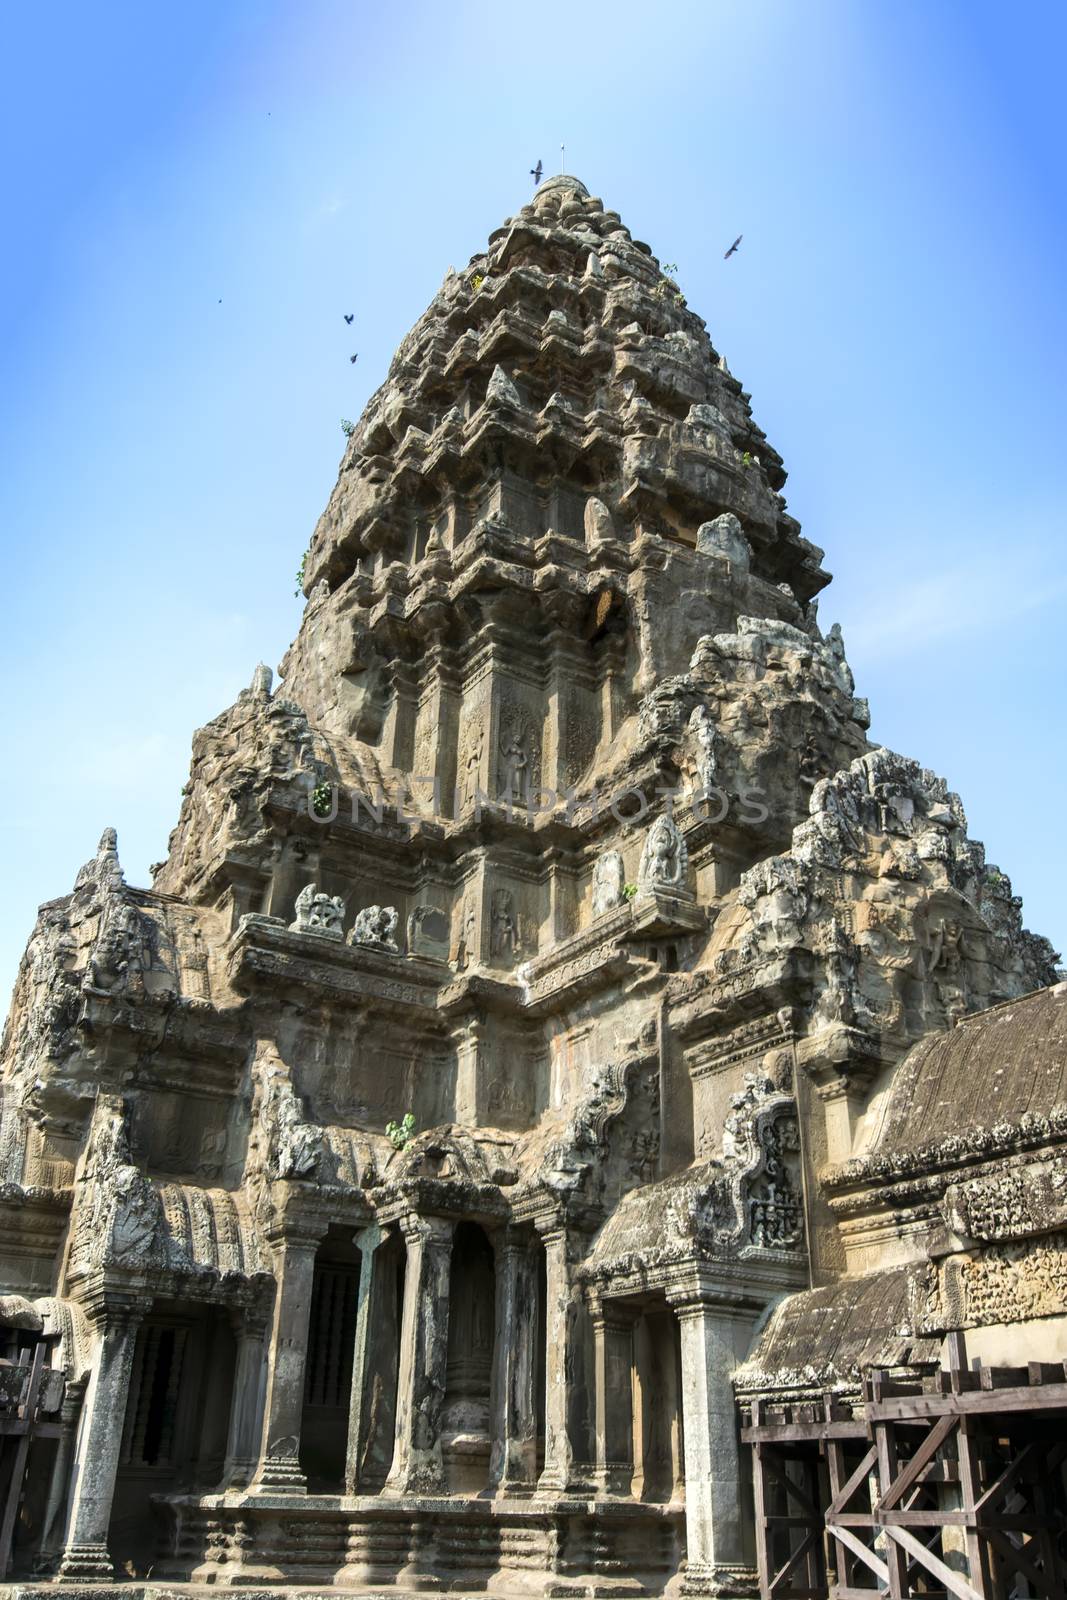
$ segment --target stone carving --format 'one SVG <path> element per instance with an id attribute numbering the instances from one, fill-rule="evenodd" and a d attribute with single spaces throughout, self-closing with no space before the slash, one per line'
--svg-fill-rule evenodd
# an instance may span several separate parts
<path id="1" fill-rule="evenodd" d="M 319 937 L 341 941 L 343 936 L 344 902 L 339 896 L 331 897 L 320 891 L 317 885 L 313 883 L 308 885 L 298 894 L 295 905 L 296 918 L 290 926 L 290 931 L 311 934 Z"/>
<path id="2" fill-rule="evenodd" d="M 273 671 L 269 666 L 261 662 L 257 666 L 254 672 L 250 687 L 250 691 L 253 696 L 260 699 L 269 699 L 271 694 L 273 679 Z"/>
<path id="3" fill-rule="evenodd" d="M 519 410 L 523 407 L 518 391 L 501 366 L 497 365 L 494 369 L 488 385 L 486 398 L 488 402 L 493 402 Z"/>
<path id="4" fill-rule="evenodd" d="M 669 736 L 677 737 L 681 734 L 685 721 L 699 695 L 688 674 L 672 678 L 658 685 L 646 695 L 639 706 L 638 723 L 639 738 L 642 742 Z"/>
<path id="5" fill-rule="evenodd" d="M 468 901 L 462 907 L 455 954 L 453 960 L 458 971 L 464 972 L 472 962 L 478 958 L 479 950 L 477 909 L 473 901 Z"/>
<path id="6" fill-rule="evenodd" d="M 637 881 L 639 893 L 653 893 L 660 890 L 676 893 L 687 890 L 688 853 L 684 839 L 672 818 L 662 813 L 652 824 L 647 831 L 641 855 Z"/>
<path id="7" fill-rule="evenodd" d="M 584 530 L 586 542 L 591 545 L 612 540 L 616 535 L 611 515 L 605 503 L 594 495 L 587 499 L 584 514 Z"/>
<path id="8" fill-rule="evenodd" d="M 69 1270 L 72 1276 L 82 1276 L 104 1268 L 144 1271 L 164 1263 L 162 1206 L 154 1186 L 131 1161 L 124 1103 L 120 1096 L 101 1094 L 97 1099 L 77 1183 Z"/>
<path id="9" fill-rule="evenodd" d="M 359 910 L 348 936 L 348 944 L 355 946 L 367 946 L 394 954 L 398 953 L 396 934 L 398 923 L 398 913 L 395 908 L 372 905 Z"/>
<path id="10" fill-rule="evenodd" d="M 823 1415 L 821 1387 L 846 1407 L 873 1361 L 918 1377 L 938 1363 L 943 1329 L 1027 1322 L 1025 1359 L 1060 1360 L 1067 1260 L 1065 1025 L 1052 948 L 1026 932 L 1013 886 L 969 836 L 962 804 L 935 773 L 871 742 L 839 628 L 819 632 L 816 601 L 827 574 L 781 498 L 785 468 L 670 276 L 575 179 L 543 183 L 463 272 L 450 274 L 350 434 L 335 489 L 311 539 L 304 618 L 276 683 L 267 667 L 196 735 L 176 827 L 150 890 L 125 884 L 112 829 L 67 895 L 41 906 L 0 1050 L 0 1283 L 53 1289 L 51 1315 L 30 1294 L 1 1297 L 0 1323 L 51 1333 L 81 1305 L 98 1320 L 69 1364 L 88 1377 L 71 1470 L 54 1466 L 53 1524 L 69 1511 L 73 1553 L 110 1523 L 117 1547 L 142 1515 L 147 1478 L 131 1454 L 115 1474 L 116 1423 L 172 1410 L 191 1424 L 153 1485 L 172 1524 L 166 1582 L 244 1577 L 270 1597 L 442 1573 L 455 1592 L 506 1590 L 524 1565 L 536 1586 L 590 1593 L 626 1574 L 655 1594 L 754 1588 L 723 1551 L 745 1549 L 747 1444 L 734 1451 L 732 1356 L 755 1324 L 757 1395 Z M 342 898 L 303 887 L 291 931 L 269 908 L 312 878 L 363 885 L 348 947 Z M 308 1498 L 299 1456 L 313 1460 L 327 1389 L 337 1451 Z M 728 798 L 721 825 L 661 798 L 680 788 Z M 532 817 L 505 818 L 542 781 L 575 792 Z M 205 1498 L 203 1472 L 230 1437 L 229 1480 Z M 321 782 L 340 800 L 335 821 L 308 815 L 307 796 Z M 585 1459 L 594 1454 L 625 1499 L 591 1494 Z M 123 1313 L 152 1300 L 150 1338 L 128 1339 Z M 627 789 L 654 809 L 625 825 L 610 802 Z M 324 1482 L 351 1419 L 346 1481 Z M 41 1491 L 64 1443 L 29 1458 Z M 163 1320 L 189 1335 L 167 1373 Z M 418 815 L 394 821 L 399 786 L 416 787 Z M 583 1508 L 560 1550 L 558 1498 Z M 819 1230 L 816 1290 L 804 1252 L 807 1224 Z M 348 803 L 386 793 L 380 821 Z M 622 863 L 641 886 L 629 911 Z M 453 792 L 425 799 L 427 772 Z M 533 1503 L 543 1446 L 546 1501 Z"/>
<path id="11" fill-rule="evenodd" d="M 840 624 L 834 623 L 826 638 L 826 647 L 833 660 L 837 675 L 846 693 L 850 695 L 854 693 L 855 685 L 854 678 L 846 660 L 843 636 Z"/>
<path id="12" fill-rule="evenodd" d="M 499 800 L 526 807 L 530 796 L 540 782 L 540 744 L 533 717 L 528 708 L 517 700 L 507 699 L 501 703 L 499 745 L 496 768 L 496 787 Z"/>
<path id="13" fill-rule="evenodd" d="M 1062 1317 L 1067 1310 L 1067 1234 L 1060 1232 L 1024 1248 L 1014 1245 L 993 1246 L 976 1253 L 955 1256 L 938 1265 L 917 1269 L 912 1278 L 913 1313 L 920 1330 L 938 1332 L 951 1329 L 1026 1322 L 1036 1318 Z"/>
<path id="14" fill-rule="evenodd" d="M 776 1089 L 772 1080 L 757 1073 L 747 1073 L 742 1090 L 732 1095 L 723 1133 L 723 1160 L 726 1171 L 725 1186 L 719 1190 L 714 1206 L 721 1220 L 732 1216 L 734 1233 L 754 1248 L 792 1251 L 802 1248 L 804 1236 L 803 1196 L 799 1173 L 799 1132 L 794 1099 Z"/>
<path id="15" fill-rule="evenodd" d="M 449 948 L 449 928 L 447 915 L 435 907 L 428 905 L 418 905 L 410 913 L 407 924 L 407 946 L 410 954 L 424 958 L 444 962 L 448 960 Z"/>
<path id="16" fill-rule="evenodd" d="M 514 960 L 518 947 L 518 932 L 513 898 L 509 890 L 499 889 L 493 892 L 490 916 L 490 955 L 495 962 L 508 963 Z"/>
<path id="17" fill-rule="evenodd" d="M 592 889 L 592 913 L 595 918 L 623 904 L 624 874 L 623 856 L 618 850 L 609 850 L 599 856 L 594 867 Z"/>
<path id="18" fill-rule="evenodd" d="M 948 1225 L 964 1239 L 993 1242 L 1025 1239 L 1041 1234 L 1067 1230 L 1067 1161 L 1063 1157 L 1010 1168 L 993 1176 L 951 1185 L 946 1191 L 941 1209 Z"/>
<path id="19" fill-rule="evenodd" d="M 260 1066 L 258 1092 L 247 1166 L 248 1180 L 253 1186 L 276 1180 L 313 1180 L 321 1174 L 327 1150 L 323 1129 L 307 1120 L 302 1103 L 293 1086 L 291 1074 L 281 1061 L 267 1058 Z"/>
<path id="20" fill-rule="evenodd" d="M 461 748 L 460 757 L 460 809 L 464 810 L 476 804 L 480 786 L 482 755 L 484 736 L 482 727 L 477 723 L 468 728 L 465 742 Z"/>
<path id="21" fill-rule="evenodd" d="M 695 793 L 708 797 L 716 786 L 717 766 L 715 725 L 710 711 L 705 704 L 695 706 L 690 716 L 686 729 L 687 759 L 687 770 Z"/>
<path id="22" fill-rule="evenodd" d="M 512 732 L 501 744 L 500 780 L 501 796 L 506 799 L 517 802 L 525 802 L 529 793 L 528 757 L 522 733 Z"/>
<path id="23" fill-rule="evenodd" d="M 727 512 L 700 526 L 697 535 L 697 549 L 703 553 L 722 556 L 741 572 L 748 572 L 752 557 L 751 548 L 742 530 L 740 521 L 734 514 Z"/>
<path id="24" fill-rule="evenodd" d="M 771 858 L 743 875 L 738 898 L 741 904 L 749 909 L 757 948 L 764 953 L 773 953 L 788 949 L 800 942 L 807 905 L 807 899 L 801 867 L 786 858 Z"/>

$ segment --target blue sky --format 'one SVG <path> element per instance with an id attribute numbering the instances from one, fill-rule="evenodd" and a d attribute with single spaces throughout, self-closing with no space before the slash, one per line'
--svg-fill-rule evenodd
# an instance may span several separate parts
<path id="1" fill-rule="evenodd" d="M 576 172 L 677 274 L 789 467 L 788 503 L 835 573 L 820 619 L 842 621 L 859 692 L 872 700 L 872 736 L 940 771 L 963 796 L 973 831 L 1025 898 L 1028 924 L 1067 947 L 1062 835 L 1065 786 L 1061 652 L 1067 606 L 1063 505 L 1065 160 L 1060 81 L 1067 20 L 1062 6 L 822 0 L 651 5 L 621 1 L 523 6 L 331 3 L 72 6 L 8 11 L 5 38 L 0 512 L 6 578 L 2 645 L 9 763 L 0 798 L 3 898 L 0 985 L 6 996 L 39 901 L 66 892 L 105 824 L 117 825 L 127 877 L 144 884 L 177 816 L 192 730 L 230 703 L 261 657 L 276 665 L 300 620 L 292 576 L 337 472 L 341 417 L 356 417 L 450 264 L 461 265 L 529 195 L 535 159 Z M 739 231 L 744 245 L 728 264 L 721 253 Z"/>

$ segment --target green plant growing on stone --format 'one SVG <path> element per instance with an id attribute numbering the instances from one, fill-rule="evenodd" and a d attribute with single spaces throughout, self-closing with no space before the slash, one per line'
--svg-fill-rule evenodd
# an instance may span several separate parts
<path id="1" fill-rule="evenodd" d="M 485 281 L 485 275 L 476 271 L 471 276 L 470 283 L 474 292 L 479 291 Z"/>
<path id="2" fill-rule="evenodd" d="M 750 469 L 754 464 L 752 453 L 746 450 L 742 455 L 742 465 Z"/>
<path id="3" fill-rule="evenodd" d="M 324 780 L 316 784 L 312 791 L 311 798 L 311 804 L 314 815 L 321 817 L 328 816 L 333 807 L 332 785 Z"/>
<path id="4" fill-rule="evenodd" d="M 415 1118 L 411 1112 L 407 1112 L 399 1124 L 394 1119 L 388 1122 L 386 1128 L 386 1134 L 397 1151 L 402 1150 L 414 1135 L 415 1127 Z"/>
<path id="5" fill-rule="evenodd" d="M 302 595 L 305 582 L 306 568 L 309 550 L 306 550 L 303 555 L 296 576 L 296 587 L 294 591 L 294 596 L 298 598 Z"/>
<path id="6" fill-rule="evenodd" d="M 652 291 L 653 296 L 660 299 L 669 299 L 681 306 L 685 305 L 685 299 L 672 279 L 678 270 L 678 264 L 674 262 L 665 262 L 661 264 L 662 277 Z"/>
<path id="7" fill-rule="evenodd" d="M 631 882 L 624 885 L 622 891 L 623 898 L 628 902 L 632 902 L 636 897 L 638 890 L 638 884 Z"/>
<path id="8" fill-rule="evenodd" d="M 341 418 L 341 429 L 346 438 L 351 438 L 356 430 L 356 424 L 347 418 Z"/>

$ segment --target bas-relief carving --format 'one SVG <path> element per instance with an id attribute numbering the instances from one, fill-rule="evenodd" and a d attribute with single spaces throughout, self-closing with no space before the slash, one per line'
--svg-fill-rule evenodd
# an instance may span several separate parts
<path id="1" fill-rule="evenodd" d="M 991 1246 L 977 1253 L 953 1256 L 939 1264 L 914 1270 L 911 1281 L 913 1314 L 919 1330 L 930 1332 L 1024 1322 L 1038 1318 L 1063 1316 L 1067 1311 L 1067 1234 L 1058 1233 L 1036 1242 Z"/>
<path id="2" fill-rule="evenodd" d="M 513 962 L 519 950 L 519 933 L 514 898 L 509 890 L 499 889 L 493 892 L 490 910 L 490 956 L 496 963 L 509 964 Z"/>
<path id="3" fill-rule="evenodd" d="M 736 1236 L 756 1248 L 792 1251 L 804 1247 L 804 1210 L 800 1166 L 799 1131 L 795 1100 L 778 1090 L 772 1080 L 757 1073 L 748 1073 L 741 1090 L 730 1097 L 731 1108 L 724 1125 L 722 1150 L 727 1179 L 714 1206 L 721 1223 L 733 1215 L 732 1230 Z"/>
<path id="4" fill-rule="evenodd" d="M 688 853 L 684 839 L 672 818 L 663 813 L 653 822 L 647 832 L 641 855 L 637 881 L 639 892 L 653 892 L 658 889 L 676 892 L 687 887 Z"/>
<path id="5" fill-rule="evenodd" d="M 525 807 L 541 783 L 541 752 L 540 729 L 529 707 L 514 698 L 505 698 L 501 703 L 499 713 L 499 746 L 496 765 L 496 789 L 493 798 Z"/>
<path id="6" fill-rule="evenodd" d="M 457 766 L 457 787 L 459 794 L 461 812 L 476 805 L 481 788 L 482 765 L 485 736 L 480 722 L 475 721 L 469 724 L 461 742 Z"/>

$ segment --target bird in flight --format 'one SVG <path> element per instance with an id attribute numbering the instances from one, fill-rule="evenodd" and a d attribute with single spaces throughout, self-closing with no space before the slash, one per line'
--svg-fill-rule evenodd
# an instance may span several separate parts
<path id="1" fill-rule="evenodd" d="M 535 168 L 530 170 L 530 175 L 534 177 L 535 181 L 535 185 L 539 185 L 541 181 L 543 170 L 543 165 L 541 159 L 539 158 Z"/>
<path id="2" fill-rule="evenodd" d="M 354 314 L 343 314 L 346 324 L 351 325 L 354 320 Z"/>
<path id="3" fill-rule="evenodd" d="M 742 239 L 743 235 L 738 235 L 736 239 L 725 253 L 724 259 L 729 259 L 729 257 L 737 251 Z"/>
<path id="4" fill-rule="evenodd" d="M 358 353 L 350 355 L 350 364 L 355 364 L 358 359 Z"/>

